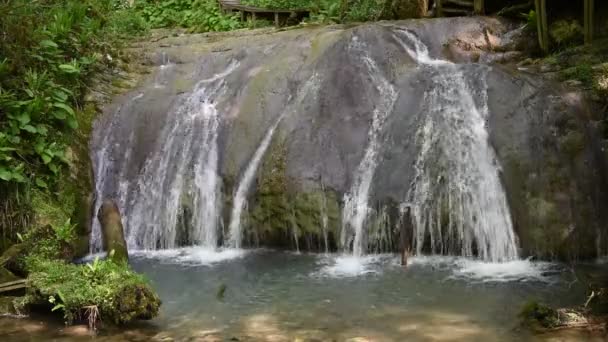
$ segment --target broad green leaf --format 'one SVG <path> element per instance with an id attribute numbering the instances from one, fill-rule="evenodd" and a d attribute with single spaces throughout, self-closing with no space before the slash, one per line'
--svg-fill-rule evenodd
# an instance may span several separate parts
<path id="1" fill-rule="evenodd" d="M 26 125 L 20 128 L 28 132 L 33 133 L 37 133 L 37 129 L 35 127 L 28 124 L 29 125 Z"/>
<path id="2" fill-rule="evenodd" d="M 64 72 L 70 74 L 75 74 L 80 72 L 80 70 L 78 68 L 71 64 L 62 64 L 58 67 Z"/>
<path id="3" fill-rule="evenodd" d="M 40 178 L 36 178 L 35 181 L 35 183 L 38 187 L 43 188 L 47 188 L 48 186 L 46 182 Z"/>
<path id="4" fill-rule="evenodd" d="M 19 121 L 20 125 L 24 125 L 28 124 L 31 120 L 31 119 L 28 113 L 23 112 L 21 113 L 14 118 L 17 119 Z"/>
<path id="5" fill-rule="evenodd" d="M 10 181 L 12 178 L 12 172 L 6 169 L 7 168 L 0 167 L 0 179 L 6 181 Z"/>
<path id="6" fill-rule="evenodd" d="M 52 104 L 54 107 L 59 108 L 64 110 L 72 116 L 76 115 L 75 114 L 74 110 L 69 106 L 64 103 L 58 102 L 56 102 Z"/>
<path id="7" fill-rule="evenodd" d="M 54 42 L 51 40 L 43 40 L 40 42 L 40 46 L 47 48 L 51 47 L 54 48 L 58 48 L 58 45 Z"/>
<path id="8" fill-rule="evenodd" d="M 65 119 L 67 116 L 65 112 L 61 110 L 55 110 L 57 111 L 53 111 L 52 114 L 55 118 L 61 120 L 65 120 Z"/>
<path id="9" fill-rule="evenodd" d="M 46 126 L 42 124 L 38 124 L 36 127 L 37 130 L 40 135 L 46 136 L 48 132 L 48 130 Z"/>
<path id="10" fill-rule="evenodd" d="M 79 127 L 78 122 L 74 117 L 68 117 L 67 119 L 67 123 L 69 127 L 75 130 L 76 129 Z"/>
<path id="11" fill-rule="evenodd" d="M 52 155 L 48 154 L 45 150 L 45 152 L 41 154 L 42 159 L 44 163 L 45 164 L 49 164 L 52 160 Z"/>

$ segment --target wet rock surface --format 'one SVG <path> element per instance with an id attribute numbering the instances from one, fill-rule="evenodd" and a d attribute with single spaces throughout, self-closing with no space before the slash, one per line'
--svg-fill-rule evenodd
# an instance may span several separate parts
<path id="1" fill-rule="evenodd" d="M 101 193 L 111 198 L 121 192 L 121 184 L 135 185 L 156 145 L 164 143 L 157 139 L 178 106 L 201 79 L 211 79 L 236 64 L 236 69 L 223 77 L 224 90 L 212 103 L 220 114 L 218 172 L 221 177 L 221 202 L 223 226 L 228 226 L 231 198 L 239 179 L 268 129 L 280 116 L 284 115 L 266 152 L 249 197 L 246 243 L 317 250 L 323 250 L 323 222 L 326 215 L 330 249 L 335 249 L 340 235 L 342 198 L 351 185 L 367 144 L 374 111 L 385 94 L 380 91 L 366 61 L 374 61 L 376 73 L 385 78 L 399 93 L 379 134 L 380 149 L 368 204 L 376 214 L 370 221 L 389 221 L 386 235 L 390 241 L 398 231 L 398 206 L 406 200 L 415 175 L 414 166 L 419 150 L 415 135 L 425 114 L 424 93 L 434 85 L 404 48 L 400 33 L 404 30 L 413 33 L 428 46 L 432 58 L 454 60 L 469 79 L 472 90 L 485 85 L 473 80 L 483 78 L 487 89 L 488 117 L 487 128 L 500 165 L 515 228 L 524 254 L 552 258 L 594 257 L 597 251 L 587 247 L 599 240 L 600 249 L 605 249 L 608 232 L 604 232 L 606 205 L 605 158 L 595 135 L 593 111 L 582 95 L 569 92 L 534 75 L 495 64 L 516 59 L 525 48 L 525 37 L 518 28 L 495 19 L 478 17 L 390 22 L 349 27 L 336 26 L 314 27 L 275 33 L 260 31 L 168 37 L 144 47 L 152 64 L 173 63 L 161 66 L 137 89 L 116 99 L 98 123 L 92 145 L 94 155 L 103 149 L 113 160 L 105 171 Z M 183 217 L 191 215 L 192 204 L 187 194 L 180 196 L 184 210 L 176 215 Z M 130 204 L 137 200 L 127 198 L 120 209 L 126 217 L 130 215 Z M 176 239 L 182 244 L 192 243 L 191 238 L 178 230 Z M 394 249 L 394 243 L 384 243 L 380 249 Z M 193 182 L 186 174 L 184 184 Z M 194 168 L 194 161 L 185 168 Z"/>

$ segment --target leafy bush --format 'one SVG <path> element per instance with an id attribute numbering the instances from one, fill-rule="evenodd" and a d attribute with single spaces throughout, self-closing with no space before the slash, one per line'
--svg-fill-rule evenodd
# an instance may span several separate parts
<path id="1" fill-rule="evenodd" d="M 582 41 L 583 35 L 583 29 L 579 23 L 575 20 L 559 20 L 552 23 L 549 28 L 549 33 L 554 42 L 559 46 L 569 45 Z"/>
<path id="2" fill-rule="evenodd" d="M 346 20 L 350 21 L 359 22 L 372 21 L 379 20 L 381 17 L 385 6 L 386 0 L 353 0 L 355 1 L 350 1 L 347 13 L 346 14 Z"/>
<path id="3" fill-rule="evenodd" d="M 313 21 L 325 23 L 327 22 L 340 23 L 340 2 L 335 0 L 319 0 L 315 2 L 312 8 L 311 15 L 311 20 Z"/>
<path id="4" fill-rule="evenodd" d="M 195 32 L 224 31 L 233 30 L 240 27 L 240 23 L 236 16 L 232 15 L 223 15 L 220 11 L 217 1 L 211 0 L 138 0 L 135 4 L 135 8 L 151 26 L 155 28 L 178 27 L 183 27 L 188 28 Z"/>
<path id="5" fill-rule="evenodd" d="M 0 187 L 2 182 L 31 183 L 38 188 L 46 188 L 54 183 L 67 162 L 66 149 L 81 124 L 78 113 L 82 105 L 82 98 L 91 75 L 108 66 L 111 61 L 105 57 L 113 51 L 112 45 L 117 44 L 121 31 L 125 36 L 146 31 L 142 21 L 130 10 L 124 8 L 124 2 L 113 0 L 49 0 L 43 1 L 21 0 L 7 0 L 0 10 L 0 32 L 3 37 L 0 41 Z"/>

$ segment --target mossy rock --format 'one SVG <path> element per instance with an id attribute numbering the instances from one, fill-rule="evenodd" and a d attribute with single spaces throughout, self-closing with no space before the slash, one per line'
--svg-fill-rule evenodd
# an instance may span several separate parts
<path id="1" fill-rule="evenodd" d="M 36 258 L 29 258 L 27 263 L 30 273 L 28 280 L 29 285 L 25 304 L 29 306 L 46 305 L 51 302 L 63 311 L 66 323 L 71 324 L 83 319 L 87 319 L 86 315 L 89 308 L 96 307 L 103 321 L 120 325 L 129 323 L 135 320 L 150 319 L 158 315 L 161 302 L 145 278 L 131 270 L 127 263 L 116 263 L 110 260 L 96 260 L 92 263 L 87 265 L 78 265 L 70 264 L 60 260 L 51 260 Z"/>
<path id="2" fill-rule="evenodd" d="M 536 301 L 530 301 L 524 305 L 519 315 L 523 322 L 523 324 L 528 326 L 534 329 L 545 329 L 552 328 L 558 326 L 560 322 L 559 319 L 558 311 L 544 304 L 540 303 Z"/>
<path id="3" fill-rule="evenodd" d="M 125 324 L 135 320 L 148 320 L 157 316 L 160 308 L 161 302 L 158 296 L 148 286 L 141 284 L 136 284 L 132 285 L 126 286 L 123 289 L 117 293 L 115 297 L 116 307 L 114 311 L 109 314 L 114 323 L 119 324 Z"/>

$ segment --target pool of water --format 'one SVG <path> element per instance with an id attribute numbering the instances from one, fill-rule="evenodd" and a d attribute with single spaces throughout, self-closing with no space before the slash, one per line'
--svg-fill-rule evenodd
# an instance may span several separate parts
<path id="1" fill-rule="evenodd" d="M 558 264 L 522 260 L 505 264 L 488 264 L 461 258 L 439 257 L 414 257 L 407 268 L 401 267 L 394 255 L 379 255 L 357 258 L 339 255 L 301 254 L 265 250 L 243 251 L 227 250 L 219 253 L 197 248 L 190 248 L 152 253 L 133 253 L 131 261 L 135 269 L 146 274 L 163 300 L 161 315 L 155 320 L 116 332 L 106 332 L 98 336 L 98 340 L 170 339 L 184 341 L 204 340 L 208 341 L 237 339 L 241 341 L 342 341 L 350 339 L 355 341 L 504 341 L 542 339 L 552 339 L 552 336 L 534 336 L 520 325 L 516 315 L 527 300 L 536 299 L 558 306 L 578 305 L 585 300 L 585 284 L 571 269 Z M 77 338 L 52 329 L 41 329 L 30 331 L 28 336 L 45 336 L 56 340 Z M 5 320 L 0 321 L 0 332 L 12 330 L 13 341 L 19 329 L 10 330 Z M 584 266 L 595 272 L 606 264 Z M 576 335 L 573 340 L 586 339 L 586 335 Z"/>

